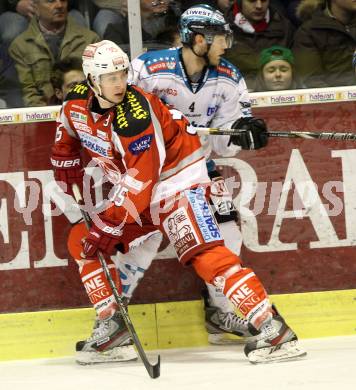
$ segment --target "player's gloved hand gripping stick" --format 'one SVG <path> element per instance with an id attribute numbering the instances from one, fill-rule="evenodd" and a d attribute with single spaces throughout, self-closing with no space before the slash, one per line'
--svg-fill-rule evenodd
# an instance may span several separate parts
<path id="1" fill-rule="evenodd" d="M 124 320 L 127 327 L 132 338 L 138 353 L 141 358 L 144 365 L 147 371 L 151 378 L 158 378 L 160 375 L 160 355 L 158 355 L 158 360 L 156 364 L 152 364 L 150 363 L 138 337 L 125 306 L 114 282 L 112 278 L 104 257 L 102 253 L 98 249 L 97 253 L 100 263 L 104 271 L 106 277 L 109 283 L 111 288 L 120 312 Z M 87 228 L 90 229 L 91 225 L 91 220 L 89 214 L 80 206 L 84 205 L 82 195 L 79 188 L 77 184 L 72 184 L 72 191 L 76 202 L 80 207 L 80 210 Z"/>

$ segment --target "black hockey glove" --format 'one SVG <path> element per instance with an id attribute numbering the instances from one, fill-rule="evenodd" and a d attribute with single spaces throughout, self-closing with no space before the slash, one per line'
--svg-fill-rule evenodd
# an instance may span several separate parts
<path id="1" fill-rule="evenodd" d="M 247 150 L 253 150 L 261 148 L 267 145 L 268 141 L 267 128 L 264 120 L 252 117 L 242 117 L 235 121 L 231 128 L 236 129 L 240 129 L 244 130 L 237 135 L 232 135 L 230 138 L 229 144 L 231 143 L 235 145 L 241 146 L 242 149 Z"/>

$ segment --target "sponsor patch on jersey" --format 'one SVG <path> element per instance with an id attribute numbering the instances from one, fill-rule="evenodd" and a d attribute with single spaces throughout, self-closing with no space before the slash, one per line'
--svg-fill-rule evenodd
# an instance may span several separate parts
<path id="1" fill-rule="evenodd" d="M 163 94 L 168 95 L 177 96 L 178 94 L 178 93 L 177 89 L 169 88 L 154 88 L 152 92 L 154 94 L 158 96 L 165 95 Z"/>
<path id="2" fill-rule="evenodd" d="M 164 220 L 163 225 L 165 231 L 177 254 L 179 260 L 189 251 L 200 243 L 198 236 L 194 227 L 187 214 L 187 212 L 184 207 L 180 207 L 171 214 Z"/>
<path id="3" fill-rule="evenodd" d="M 82 145 L 89 150 L 104 157 L 112 158 L 112 150 L 110 142 L 107 142 L 89 134 L 85 132 L 81 131 L 77 131 L 78 134 L 80 138 Z"/>
<path id="4" fill-rule="evenodd" d="M 228 76 L 234 80 L 238 80 L 238 78 L 235 70 L 228 67 L 222 65 L 218 65 L 217 68 L 218 72 L 224 74 Z"/>
<path id="5" fill-rule="evenodd" d="M 87 123 L 87 115 L 74 111 L 71 110 L 70 112 L 70 116 L 73 121 L 81 122 L 83 123 Z"/>
<path id="6" fill-rule="evenodd" d="M 206 243 L 222 240 L 222 237 L 211 210 L 206 200 L 205 195 L 205 191 L 203 187 L 199 187 L 193 190 L 186 190 L 185 193 L 189 201 L 195 216 L 198 225 L 203 238 Z"/>
<path id="7" fill-rule="evenodd" d="M 98 137 L 106 141 L 108 140 L 108 136 L 106 132 L 98 129 L 97 132 L 97 137 Z"/>
<path id="8" fill-rule="evenodd" d="M 83 84 L 78 84 L 74 86 L 69 92 L 72 92 L 81 95 L 83 95 L 88 91 L 89 87 L 87 85 Z"/>
<path id="9" fill-rule="evenodd" d="M 137 155 L 141 153 L 150 148 L 153 137 L 153 134 L 149 134 L 142 137 L 130 143 L 128 147 L 129 151 L 134 155 Z"/>
<path id="10" fill-rule="evenodd" d="M 215 114 L 218 109 L 218 107 L 216 104 L 215 106 L 211 107 L 212 106 L 208 107 L 207 112 L 207 116 L 211 116 Z"/>
<path id="11" fill-rule="evenodd" d="M 224 178 L 219 176 L 212 178 L 211 187 L 210 199 L 212 202 L 214 207 L 218 214 L 223 215 L 229 215 L 233 211 L 237 211 L 233 203 L 232 195 L 230 193 L 227 187 Z"/>
<path id="12" fill-rule="evenodd" d="M 153 73 L 164 70 L 172 70 L 175 68 L 176 64 L 176 62 L 174 61 L 158 61 L 160 62 L 155 62 L 150 65 L 147 66 L 148 71 L 152 74 Z"/>
<path id="13" fill-rule="evenodd" d="M 74 103 L 71 107 L 75 109 L 82 110 L 80 111 L 85 111 L 86 109 L 85 108 L 75 104 Z"/>
<path id="14" fill-rule="evenodd" d="M 89 134 L 92 134 L 92 130 L 89 126 L 84 123 L 73 121 L 73 126 L 74 126 L 76 130 L 80 130 L 85 132 Z"/>

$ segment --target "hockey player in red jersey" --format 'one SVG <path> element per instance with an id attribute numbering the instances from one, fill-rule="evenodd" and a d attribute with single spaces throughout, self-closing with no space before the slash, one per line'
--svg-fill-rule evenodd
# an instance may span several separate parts
<path id="1" fill-rule="evenodd" d="M 297 337 L 272 307 L 266 292 L 258 278 L 251 269 L 243 267 L 239 257 L 226 248 L 207 198 L 210 183 L 203 151 L 198 136 L 186 132 L 187 122 L 182 118 L 178 121 L 174 120 L 166 106 L 154 95 L 149 94 L 137 87 L 127 85 L 128 57 L 119 47 L 108 40 L 87 46 L 83 55 L 83 69 L 87 79 L 87 83 L 77 85 L 68 95 L 62 107 L 51 158 L 56 180 L 68 194 L 72 194 L 72 184 L 83 188 L 85 199 L 88 189 L 83 183 L 83 171 L 82 154 L 89 156 L 102 170 L 104 177 L 112 186 L 107 200 L 102 210 L 91 214 L 93 224 L 89 232 L 81 222 L 73 227 L 68 238 L 69 251 L 78 264 L 81 279 L 100 320 L 88 339 L 77 344 L 78 361 L 82 363 L 97 361 L 98 352 L 115 360 L 129 360 L 135 358 L 131 340 L 97 256 L 98 251 L 103 252 L 113 278 L 120 291 L 120 281 L 114 265 L 110 257 L 118 251 L 126 253 L 132 243 L 144 235 L 149 235 L 159 229 L 171 242 L 176 251 L 178 260 L 184 265 L 192 265 L 201 278 L 219 288 L 248 320 L 253 328 L 261 333 L 261 337 L 246 344 L 245 352 L 252 363 L 294 358 L 306 354 L 298 345 Z"/>

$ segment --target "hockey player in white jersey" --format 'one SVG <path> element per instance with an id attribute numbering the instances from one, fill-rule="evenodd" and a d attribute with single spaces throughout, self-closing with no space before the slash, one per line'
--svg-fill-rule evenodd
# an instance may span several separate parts
<path id="1" fill-rule="evenodd" d="M 145 53 L 132 61 L 132 82 L 149 92 L 156 94 L 172 108 L 181 111 L 193 126 L 245 129 L 239 136 L 202 136 L 201 141 L 208 159 L 212 151 L 226 157 L 234 156 L 241 149 L 258 149 L 267 145 L 267 130 L 264 121 L 253 117 L 251 111 L 251 106 L 245 81 L 237 68 L 221 57 L 232 44 L 232 33 L 222 14 L 209 6 L 202 4 L 190 8 L 181 15 L 179 28 L 181 41 L 184 47 Z M 216 344 L 223 343 L 224 332 L 246 336 L 245 352 L 252 363 L 254 354 L 268 354 L 261 360 L 270 361 L 267 355 L 274 350 L 274 335 L 279 334 L 278 339 L 290 346 L 274 360 L 282 360 L 299 355 L 297 337 L 273 306 L 274 317 L 270 326 L 262 327 L 259 335 L 253 339 L 255 332 L 249 333 L 254 328 L 237 316 L 230 301 L 214 286 L 207 284 L 207 293 L 205 297 L 206 327 L 209 334 L 209 341 Z M 211 201 L 216 211 L 215 215 L 227 247 L 239 256 L 242 241 L 240 232 L 236 222 L 237 214 L 223 178 L 217 171 L 213 160 L 208 160 L 207 165 L 212 184 Z M 121 275 L 130 278 L 128 270 Z M 131 284 L 136 283 L 134 276 Z M 131 290 L 129 282 L 126 287 Z"/>
<path id="2" fill-rule="evenodd" d="M 181 17 L 179 28 L 183 48 L 179 48 L 147 52 L 132 61 L 132 82 L 147 91 L 157 95 L 172 108 L 181 111 L 193 126 L 208 127 L 227 127 L 247 129 L 242 137 L 218 136 L 201 136 L 201 142 L 208 158 L 212 151 L 226 157 L 234 156 L 241 149 L 257 149 L 267 144 L 266 128 L 264 122 L 251 116 L 251 106 L 245 81 L 239 71 L 231 64 L 220 56 L 232 45 L 232 33 L 222 14 L 208 5 L 199 5 L 186 10 Z M 241 336 L 251 336 L 247 322 L 236 315 L 233 306 L 225 296 L 208 283 L 204 295 L 206 323 L 209 342 L 213 344 L 220 344 L 236 341 L 224 336 L 229 333 Z M 209 174 L 213 182 L 211 200 L 216 210 L 215 214 L 227 247 L 239 256 L 242 241 L 240 231 L 237 225 L 237 213 L 230 194 L 223 179 L 216 169 L 214 161 L 209 159 L 208 164 Z M 132 265 L 121 265 L 122 278 L 132 279 L 133 284 L 136 275 L 143 276 L 138 272 L 133 276 L 130 272 Z M 154 253 L 150 256 L 146 256 L 144 266 L 137 264 L 138 269 L 146 269 L 148 257 L 153 259 Z M 150 248 L 150 243 L 146 242 L 145 247 Z"/>

